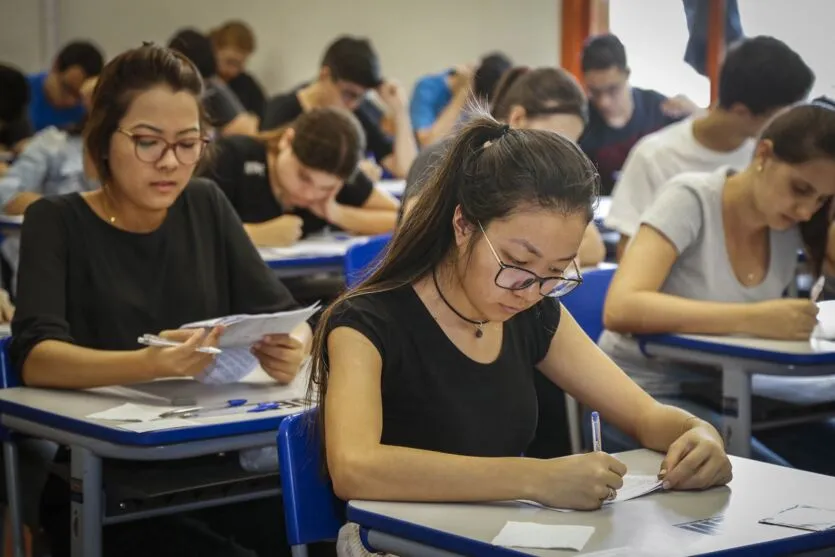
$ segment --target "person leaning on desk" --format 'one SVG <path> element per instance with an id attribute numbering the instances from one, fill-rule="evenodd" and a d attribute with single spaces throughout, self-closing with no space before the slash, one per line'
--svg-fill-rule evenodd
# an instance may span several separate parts
<path id="1" fill-rule="evenodd" d="M 181 324 L 230 314 L 275 312 L 297 307 L 295 300 L 266 267 L 225 197 L 211 181 L 191 177 L 206 149 L 207 129 L 199 100 L 204 85 L 194 65 L 177 52 L 147 44 L 119 55 L 106 66 L 95 90 L 84 144 L 104 185 L 101 190 L 39 199 L 28 208 L 22 230 L 18 307 L 12 326 L 11 362 L 27 386 L 74 389 L 134 383 L 164 377 L 194 377 L 212 362 L 212 356 L 195 351 L 202 346 L 215 345 L 222 330 L 175 331 Z M 212 531 L 202 523 L 163 519 L 109 526 L 104 531 L 105 556 L 132 550 L 138 555 L 273 555 L 280 540 L 269 523 L 263 526 L 263 541 L 236 536 L 236 542 L 229 541 L 237 528 L 277 512 L 281 504 L 274 500 L 216 509 L 227 532 Z M 279 382 L 289 382 L 296 374 L 312 339 L 309 325 L 303 324 L 293 334 L 266 337 L 252 349 L 264 370 Z M 54 557 L 69 554 L 69 488 L 64 481 L 52 475 L 42 498 L 42 523 L 51 540 Z M 178 347 L 138 347 L 137 337 L 162 330 L 161 336 L 185 343 Z M 167 535 L 148 536 L 148 531 L 172 532 L 173 541 Z M 194 553 L 183 552 L 177 540 L 183 540 Z"/>
<path id="2" fill-rule="evenodd" d="M 328 468 L 336 495 L 343 499 L 465 502 L 526 499 L 557 507 L 592 510 L 615 496 L 627 467 L 604 451 L 543 460 L 520 457 L 533 437 L 538 417 L 534 382 L 534 366 L 578 400 L 639 439 L 644 446 L 667 453 L 660 471 L 668 489 L 697 489 L 728 483 L 733 473 L 716 428 L 686 412 L 654 401 L 598 349 L 556 299 L 581 283 L 574 261 L 600 185 L 593 165 L 573 142 L 553 132 L 513 128 L 481 115 L 461 131 L 409 215 L 397 229 L 381 264 L 361 285 L 340 297 L 322 316 L 315 335 L 311 387 L 316 387 Z M 341 535 L 356 542 L 357 526 L 348 524 Z"/>
<path id="3" fill-rule="evenodd" d="M 301 238 L 331 226 L 354 234 L 369 235 L 386 233 L 393 229 L 399 207 L 397 200 L 375 185 L 358 168 L 365 146 L 365 137 L 357 118 L 347 110 L 335 108 L 315 108 L 303 113 L 287 126 L 254 137 L 240 136 L 223 138 L 217 142 L 217 152 L 205 174 L 219 185 L 239 215 L 249 236 L 256 245 L 272 247 L 291 245 Z"/>

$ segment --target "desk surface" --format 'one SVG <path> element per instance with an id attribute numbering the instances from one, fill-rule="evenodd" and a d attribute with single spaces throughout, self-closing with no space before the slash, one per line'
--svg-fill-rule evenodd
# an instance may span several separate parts
<path id="1" fill-rule="evenodd" d="M 793 550 L 810 549 L 835 545 L 835 531 L 817 533 L 757 523 L 784 509 L 799 504 L 835 508 L 835 477 L 817 475 L 743 459 L 732 457 L 735 478 L 729 486 L 701 492 L 680 492 L 658 493 L 630 501 L 618 503 L 599 511 L 563 513 L 511 503 L 474 504 L 437 504 L 352 501 L 348 507 L 348 519 L 368 528 L 453 552 L 494 556 L 516 556 L 527 555 L 558 557 L 579 554 L 572 551 L 499 548 L 489 544 L 508 520 L 545 524 L 594 526 L 596 530 L 581 554 L 610 549 L 629 548 L 636 554 L 641 550 L 667 556 L 702 555 L 727 549 L 757 546 L 752 555 L 771 555 L 789 548 Z M 618 454 L 633 473 L 657 473 L 662 456 L 646 450 Z M 680 528 L 676 525 L 717 517 L 718 531 L 712 535 Z"/>
<path id="2" fill-rule="evenodd" d="M 296 268 L 307 268 L 323 270 L 333 270 L 338 271 L 344 269 L 345 255 L 351 246 L 367 242 L 372 237 L 364 236 L 350 236 L 343 233 L 331 236 L 318 236 L 306 238 L 289 247 L 277 248 L 264 247 L 259 248 L 259 252 L 269 267 L 275 270 L 292 270 Z"/>
<path id="3" fill-rule="evenodd" d="M 405 190 L 405 186 L 406 184 L 405 180 L 382 180 L 378 182 L 377 181 L 376 186 L 397 198 L 401 198 Z"/>
<path id="4" fill-rule="evenodd" d="M 643 350 L 651 353 L 652 346 L 666 346 L 744 359 L 757 360 L 785 365 L 810 366 L 835 365 L 835 342 L 812 338 L 808 341 L 783 341 L 754 338 L 726 336 L 694 335 L 678 335 L 668 334 L 637 337 Z"/>
<path id="5" fill-rule="evenodd" d="M 234 398 L 244 398 L 253 402 L 291 399 L 303 396 L 307 378 L 302 373 L 288 386 L 280 386 L 259 369 L 236 385 L 204 385 L 190 379 L 173 379 L 138 385 L 133 388 L 122 387 L 77 391 L 66 391 L 21 387 L 0 390 L 0 412 L 5 416 L 23 419 L 64 431 L 120 445 L 143 446 L 156 446 L 245 434 L 276 431 L 283 416 L 301 411 L 293 408 L 257 413 L 242 413 L 189 419 L 199 425 L 139 433 L 120 428 L 114 421 L 86 418 L 90 414 L 106 410 L 127 402 L 156 405 L 169 409 L 171 398 L 188 396 L 199 405 L 216 405 Z"/>

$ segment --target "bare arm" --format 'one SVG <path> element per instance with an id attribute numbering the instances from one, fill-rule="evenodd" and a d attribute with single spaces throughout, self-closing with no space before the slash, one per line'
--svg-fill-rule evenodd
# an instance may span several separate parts
<path id="1" fill-rule="evenodd" d="M 33 347 L 24 364 L 22 374 L 24 383 L 29 386 L 68 389 L 82 389 L 113 385 L 128 384 L 152 380 L 155 376 L 144 351 L 107 351 L 85 348 L 61 341 L 46 340 Z"/>
<path id="2" fill-rule="evenodd" d="M 28 192 L 24 191 L 16 195 L 8 201 L 5 207 L 4 212 L 9 215 L 23 215 L 28 206 L 42 197 L 41 194 L 33 192 Z"/>
<path id="3" fill-rule="evenodd" d="M 582 330 L 568 311 L 563 308 L 558 328 L 551 343 L 547 356 L 538 366 L 542 373 L 583 404 L 600 412 L 602 417 L 639 441 L 642 446 L 664 452 L 685 430 L 703 423 L 695 421 L 691 414 L 679 409 L 658 403 L 636 384 L 606 356 Z"/>
<path id="4" fill-rule="evenodd" d="M 327 219 L 344 230 L 357 234 L 368 235 L 387 233 L 394 229 L 396 222 L 399 203 L 387 193 L 375 186 L 371 195 L 362 207 L 355 207 L 347 205 L 337 205 Z"/>
<path id="5" fill-rule="evenodd" d="M 452 99 L 443 110 L 430 128 L 425 130 L 418 130 L 417 135 L 418 140 L 423 147 L 427 146 L 445 137 L 451 132 L 458 121 L 462 111 L 468 100 L 469 96 L 469 88 L 462 88 L 455 93 Z"/>
<path id="6" fill-rule="evenodd" d="M 244 135 L 253 136 L 258 134 L 259 121 L 258 117 L 250 113 L 241 113 L 225 126 L 221 129 L 221 134 L 225 136 L 236 135 Z"/>
<path id="7" fill-rule="evenodd" d="M 616 247 L 616 261 L 621 262 L 625 253 L 631 237 L 624 234 L 621 234 Z"/>
<path id="8" fill-rule="evenodd" d="M 750 305 L 692 300 L 659 292 L 678 256 L 677 250 L 667 238 L 651 226 L 642 225 L 620 264 L 608 292 L 604 312 L 604 323 L 607 329 L 623 333 L 645 334 L 668 333 L 735 334 L 752 332 L 750 324 Z"/>
<path id="9" fill-rule="evenodd" d="M 589 267 L 596 266 L 604 260 L 606 255 L 606 249 L 602 238 L 594 222 L 590 222 L 585 231 L 581 242 L 577 258 L 579 267 Z"/>
<path id="10" fill-rule="evenodd" d="M 405 106 L 401 106 L 393 111 L 395 129 L 393 150 L 392 154 L 382 160 L 381 164 L 393 174 L 396 178 L 404 178 L 408 172 L 411 165 L 417 156 L 418 151 L 408 111 L 406 110 Z"/>
<path id="11" fill-rule="evenodd" d="M 382 362 L 379 352 L 365 336 L 350 328 L 340 327 L 333 330 L 327 339 L 330 365 L 325 407 L 325 424 L 327 461 L 336 494 L 343 499 L 363 499 L 400 501 L 478 501 L 532 498 L 529 482 L 531 459 L 515 458 L 482 458 L 453 455 L 381 444 L 382 424 L 381 378 Z"/>

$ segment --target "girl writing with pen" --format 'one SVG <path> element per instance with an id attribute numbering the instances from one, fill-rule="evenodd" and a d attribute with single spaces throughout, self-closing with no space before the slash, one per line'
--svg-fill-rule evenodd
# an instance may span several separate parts
<path id="1" fill-rule="evenodd" d="M 311 387 L 315 387 L 328 468 L 336 494 L 343 499 L 463 502 L 526 499 L 561 508 L 593 509 L 616 496 L 627 467 L 604 451 L 544 460 L 522 457 L 535 432 L 537 415 L 534 368 L 586 405 L 598 409 L 602 417 L 635 435 L 643 446 L 667 453 L 662 468 L 669 489 L 700 489 L 729 482 L 732 468 L 715 427 L 683 410 L 656 402 L 605 356 L 559 303 L 559 297 L 583 285 L 574 261 L 597 195 L 599 179 L 593 165 L 573 142 L 554 132 L 512 128 L 480 114 L 458 134 L 408 216 L 397 229 L 378 267 L 363 283 L 338 299 L 321 317 L 314 341 Z M 357 528 L 348 524 L 341 536 L 356 540 Z"/>
<path id="2" fill-rule="evenodd" d="M 226 198 L 211 181 L 193 178 L 194 169 L 207 154 L 207 128 L 200 100 L 204 85 L 194 65 L 178 53 L 151 44 L 122 53 L 105 67 L 95 89 L 84 144 L 103 185 L 100 190 L 43 198 L 28 207 L 22 231 L 17 312 L 12 324 L 11 361 L 26 386 L 77 389 L 142 382 L 165 377 L 191 377 L 202 372 L 215 358 L 203 349 L 216 345 L 222 330 L 173 330 L 183 324 L 231 314 L 276 312 L 298 307 L 295 300 L 264 264 Z M 274 516 L 281 504 L 275 499 L 216 509 L 187 518 L 158 518 L 106 527 L 104 534 L 104 555 L 206 556 L 273 555 L 280 551 L 280 539 L 272 533 L 272 519 L 259 538 L 240 534 L 258 516 Z M 305 322 L 291 334 L 265 337 L 252 348 L 263 369 L 282 384 L 293 380 L 310 346 L 311 330 Z M 65 481 L 52 475 L 44 491 L 41 519 L 55 557 L 69 554 L 69 488 Z M 139 347 L 138 337 L 161 330 L 161 337 L 182 344 L 168 347 Z M 65 450 L 57 458 L 67 460 Z"/>
<path id="3" fill-rule="evenodd" d="M 783 110 L 764 128 L 749 166 L 739 173 L 724 167 L 710 173 L 686 173 L 670 181 L 647 212 L 614 277 L 606 299 L 604 322 L 606 329 L 598 344 L 650 394 L 716 425 L 721 421 L 721 374 L 698 365 L 646 357 L 629 334 L 683 333 L 745 336 L 782 340 L 808 340 L 818 320 L 815 300 L 786 298 L 783 293 L 796 278 L 799 251 L 804 248 L 813 274 L 819 276 L 828 250 L 830 260 L 835 244 L 827 242 L 835 184 L 835 102 L 822 98 Z M 760 430 L 752 441 L 752 455 L 759 460 L 835 475 L 835 420 L 820 421 Z M 833 382 L 834 377 L 797 377 L 753 374 L 752 387 L 754 398 L 755 411 L 765 404 L 773 409 L 798 411 L 789 404 L 797 398 L 815 401 Z M 607 446 L 623 451 L 636 445 L 632 436 L 611 424 L 604 424 L 603 433 Z"/>

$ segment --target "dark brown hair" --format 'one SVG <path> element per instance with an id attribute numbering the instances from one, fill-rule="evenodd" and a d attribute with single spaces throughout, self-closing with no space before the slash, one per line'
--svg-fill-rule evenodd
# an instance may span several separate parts
<path id="1" fill-rule="evenodd" d="M 256 49 L 256 43 L 254 35 L 250 27 L 242 21 L 238 20 L 232 20 L 226 22 L 217 28 L 210 31 L 209 37 L 214 47 L 219 49 L 229 47 L 239 50 L 247 54 L 251 54 Z"/>
<path id="2" fill-rule="evenodd" d="M 506 121 L 513 106 L 523 107 L 529 118 L 559 113 L 576 115 L 583 120 L 584 124 L 588 122 L 588 105 L 586 97 L 576 79 L 563 69 L 550 67 L 532 69 L 525 67 L 516 67 L 507 71 L 494 90 L 491 110 L 493 117 Z"/>
<path id="3" fill-rule="evenodd" d="M 203 81 L 197 69 L 184 55 L 167 48 L 147 43 L 141 47 L 126 51 L 116 57 L 105 66 L 93 92 L 92 105 L 84 132 L 85 148 L 102 184 L 108 183 L 112 178 L 108 157 L 111 139 L 132 102 L 136 96 L 157 86 L 166 85 L 176 92 L 187 91 L 193 95 L 200 111 L 201 130 L 208 130 L 209 126 L 200 100 L 203 92 Z"/>
<path id="4" fill-rule="evenodd" d="M 304 166 L 336 176 L 344 180 L 349 180 L 355 173 L 366 149 L 364 132 L 360 123 L 352 113 L 340 108 L 327 107 L 314 109 L 301 115 L 288 125 L 262 134 L 258 137 L 267 144 L 269 149 L 274 151 L 278 149 L 278 143 L 288 128 L 294 129 L 294 135 L 291 143 L 294 154 Z"/>
<path id="5" fill-rule="evenodd" d="M 835 102 L 825 97 L 821 97 L 809 103 L 802 103 L 785 110 L 772 119 L 761 134 L 760 140 L 769 140 L 772 144 L 775 157 L 788 164 L 797 165 L 821 158 L 835 160 Z M 810 220 L 799 225 L 812 271 L 817 275 L 821 273 L 826 251 L 827 236 L 830 223 L 830 210 L 833 198 L 829 198 Z"/>
<path id="6" fill-rule="evenodd" d="M 348 299 L 391 290 L 411 284 L 457 254 L 453 224 L 454 215 L 458 206 L 467 222 L 488 227 L 493 220 L 503 218 L 526 206 L 545 207 L 567 215 L 581 212 L 587 220 L 591 220 L 599 188 L 599 177 L 594 166 L 576 144 L 561 135 L 541 130 L 511 129 L 482 112 L 474 112 L 474 119 L 455 136 L 437 171 L 429 178 L 424 194 L 419 196 L 409 217 L 398 227 L 377 268 L 356 288 L 342 295 L 322 315 L 314 337 L 309 395 L 318 397 L 321 434 L 324 440 L 324 405 L 329 371 L 326 350 L 331 318 Z M 467 249 L 469 253 L 481 236 L 473 238 Z"/>

